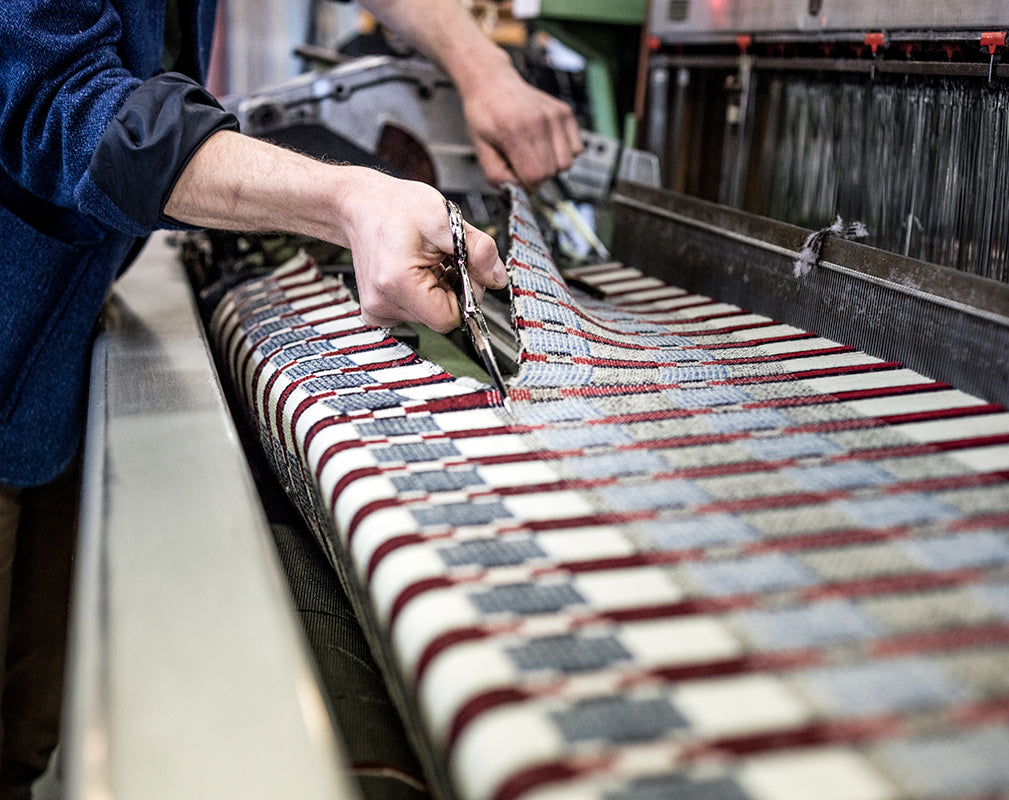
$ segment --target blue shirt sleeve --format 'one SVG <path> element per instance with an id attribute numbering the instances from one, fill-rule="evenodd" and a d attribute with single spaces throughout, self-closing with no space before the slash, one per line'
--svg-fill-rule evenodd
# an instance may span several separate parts
<path id="1" fill-rule="evenodd" d="M 114 2 L 110 0 L 3 0 L 0 4 L 0 166 L 19 186 L 48 203 L 80 212 L 108 228 L 142 236 L 159 227 L 176 227 L 160 213 L 178 176 L 194 152 L 211 133 L 224 128 L 237 129 L 237 121 L 191 78 L 172 74 L 156 75 L 161 57 L 164 17 L 152 12 L 149 2 Z"/>
<path id="2" fill-rule="evenodd" d="M 99 140 L 77 195 L 83 211 L 111 222 L 118 229 L 133 233 L 180 226 L 161 212 L 180 174 L 194 153 L 209 136 L 220 130 L 238 130 L 238 120 L 232 113 L 224 111 L 212 95 L 192 80 L 178 73 L 164 73 L 142 83 L 126 100 Z"/>

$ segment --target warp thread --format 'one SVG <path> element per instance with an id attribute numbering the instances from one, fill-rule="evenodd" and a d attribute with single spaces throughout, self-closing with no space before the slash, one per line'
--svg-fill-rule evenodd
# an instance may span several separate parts
<path id="1" fill-rule="evenodd" d="M 839 215 L 835 221 L 832 225 L 814 232 L 808 236 L 794 264 L 794 276 L 798 278 L 808 275 L 819 263 L 826 238 L 830 233 L 847 239 L 864 238 L 868 236 L 868 231 L 862 222 L 856 220 L 846 224 Z"/>

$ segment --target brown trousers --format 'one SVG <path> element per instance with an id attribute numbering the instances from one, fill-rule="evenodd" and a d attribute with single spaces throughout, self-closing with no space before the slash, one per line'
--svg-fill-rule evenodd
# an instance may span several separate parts
<path id="1" fill-rule="evenodd" d="M 79 491 L 80 471 L 76 465 L 51 483 L 41 487 L 24 489 L 0 486 L 0 676 L 2 684 L 0 710 L 0 800 L 30 799 L 31 783 L 45 770 L 50 755 L 59 738 L 69 599 Z"/>

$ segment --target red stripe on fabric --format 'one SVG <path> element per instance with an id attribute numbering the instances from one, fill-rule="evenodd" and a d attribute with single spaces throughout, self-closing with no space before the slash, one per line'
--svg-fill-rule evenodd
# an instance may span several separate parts
<path id="1" fill-rule="evenodd" d="M 581 306 L 566 302 L 558 297 L 541 298 L 539 293 L 517 288 L 512 293 L 519 296 L 528 296 L 559 307 L 577 316 L 592 326 L 618 337 L 616 340 L 599 337 L 598 341 L 627 349 L 659 349 L 653 346 L 647 347 L 634 344 L 628 340 L 634 335 L 621 328 L 608 326 L 605 320 L 588 313 Z M 693 324 L 740 315 L 746 312 L 738 310 L 703 316 L 694 317 L 684 320 L 673 319 L 663 320 L 662 324 L 671 325 Z M 516 328 L 547 328 L 542 321 L 521 318 L 514 321 Z M 589 339 L 597 335 L 577 328 L 565 327 L 564 334 Z M 675 331 L 663 332 L 659 331 L 652 334 L 654 336 L 682 337 L 684 333 Z M 675 313 L 680 309 L 672 309 L 669 313 Z M 708 305 L 713 303 L 705 302 L 698 305 Z"/>
<path id="2" fill-rule="evenodd" d="M 735 595 L 724 597 L 697 597 L 676 602 L 601 611 L 587 616 L 583 623 L 592 625 L 605 621 L 621 624 L 660 619 L 670 619 L 685 616 L 724 614 L 737 610 L 755 608 L 758 604 L 758 598 L 753 595 Z"/>
<path id="3" fill-rule="evenodd" d="M 916 412 L 901 413 L 885 415 L 878 418 L 889 424 L 896 424 L 954 418 L 959 418 L 1004 412 L 1004 407 L 998 404 L 984 404 L 986 405 L 965 406 Z"/>
<path id="4" fill-rule="evenodd" d="M 383 498 L 366 503 L 356 511 L 348 525 L 347 532 L 347 542 L 349 546 L 352 541 L 357 529 L 364 519 L 374 513 L 401 505 L 408 501 L 401 500 L 397 497 Z"/>
<path id="5" fill-rule="evenodd" d="M 532 791 L 554 784 L 571 781 L 580 775 L 598 771 L 603 765 L 602 761 L 592 764 L 577 765 L 562 760 L 526 768 L 514 773 L 496 788 L 491 800 L 516 800 Z"/>
<path id="6" fill-rule="evenodd" d="M 636 423 L 670 420 L 716 413 L 714 409 L 709 407 L 701 407 L 697 408 L 686 408 L 664 409 L 640 412 L 631 412 L 584 420 L 583 425 L 624 425 Z"/>
<path id="7" fill-rule="evenodd" d="M 321 477 L 322 473 L 329 461 L 332 457 L 346 451 L 359 448 L 365 448 L 376 442 L 370 439 L 349 439 L 330 445 L 321 455 L 315 469 L 317 475 Z M 332 424 L 337 424 L 337 422 L 346 422 L 346 419 L 334 419 Z M 335 504 L 336 496 L 334 492 L 333 501 Z M 309 448 L 306 444 L 305 451 Z"/>
<path id="8" fill-rule="evenodd" d="M 848 353 L 855 352 L 854 348 L 842 346 L 831 348 L 826 348 L 811 350 L 794 351 L 786 353 L 746 357 L 722 359 L 698 362 L 702 365 L 718 366 L 723 365 L 734 365 L 764 363 L 772 363 L 780 361 Z"/>
<path id="9" fill-rule="evenodd" d="M 743 385 L 753 383 L 781 382 L 791 380 L 801 380 L 816 377 L 825 377 L 846 374 L 890 370 L 902 367 L 898 362 L 880 362 L 874 363 L 820 368 L 806 371 L 794 371 L 787 373 L 722 379 L 709 381 L 710 385 Z"/>
<path id="10" fill-rule="evenodd" d="M 607 367 L 614 368 L 623 368 L 640 370 L 643 369 L 660 369 L 671 365 L 645 360 L 628 360 L 608 358 L 597 358 L 578 356 L 573 356 L 569 359 L 572 364 Z M 543 360 L 548 360 L 545 356 Z M 696 362 L 690 362 L 691 365 Z"/>
<path id="11" fill-rule="evenodd" d="M 607 284 L 595 284 L 595 288 L 604 293 L 603 299 L 615 305 L 629 308 L 643 301 L 628 300 L 634 296 L 646 292 L 654 292 L 669 288 L 658 280 L 647 285 L 615 290 L 606 288 Z M 722 303 L 708 298 L 691 304 L 678 307 L 674 309 L 666 309 L 667 313 L 673 313 L 683 308 L 691 308 L 709 305 L 725 305 Z M 614 284 L 650 278 L 643 274 L 636 277 L 628 277 L 617 279 L 609 283 Z M 633 311 L 637 314 L 643 314 L 648 312 Z M 649 298 L 653 301 L 658 298 Z"/>
<path id="12" fill-rule="evenodd" d="M 575 574 L 599 571 L 619 570 L 632 567 L 673 565 L 692 560 L 697 560 L 705 555 L 705 550 L 697 549 L 670 551 L 647 551 L 621 556 L 615 556 L 579 561 L 567 561 L 556 564 L 535 573 L 569 572 Z"/>
<path id="13" fill-rule="evenodd" d="M 448 730 L 446 748 L 451 752 L 460 734 L 473 720 L 487 712 L 506 705 L 514 705 L 534 698 L 538 695 L 513 687 L 505 687 L 484 692 L 468 700 L 454 715 Z"/>
<path id="14" fill-rule="evenodd" d="M 860 417 L 840 420 L 836 420 L 819 423 L 787 427 L 782 429 L 784 433 L 803 432 L 825 433 L 865 429 L 879 428 L 899 423 L 918 420 L 902 420 L 897 417 L 901 415 L 890 415 L 888 416 Z M 950 419 L 975 416 L 969 409 L 963 409 L 966 413 L 958 413 L 962 409 L 954 409 L 951 414 L 947 414 L 942 417 Z"/>
<path id="15" fill-rule="evenodd" d="M 852 598 L 889 594 L 911 593 L 960 586 L 977 582 L 988 577 L 982 570 L 962 569 L 942 572 L 923 572 L 908 574 L 896 574 L 858 580 L 832 583 L 806 588 L 801 591 L 801 596 L 810 601 L 820 601 L 837 597 Z"/>
<path id="16" fill-rule="evenodd" d="M 686 293 L 672 290 L 667 294 L 658 294 L 658 290 L 664 287 L 656 286 L 633 290 L 626 293 L 627 298 L 635 294 L 646 292 L 653 296 L 641 301 L 623 299 L 614 296 L 611 301 L 622 310 L 629 311 L 637 317 L 644 317 L 654 324 L 663 324 L 666 318 L 682 310 L 712 304 L 712 300 L 707 299 L 660 307 L 655 307 L 656 303 L 672 299 L 681 299 L 687 297 Z"/>
<path id="17" fill-rule="evenodd" d="M 275 320 L 281 320 L 294 317 L 302 317 L 308 313 L 332 307 L 340 302 L 334 300 L 332 287 L 320 285 L 313 291 L 292 297 L 288 289 L 281 289 L 279 299 L 286 310 L 280 312 L 272 318 L 261 319 L 247 331 L 251 335 L 261 326 Z M 303 302 L 318 297 L 327 297 L 326 302 L 322 302 L 312 306 L 306 306 L 298 308 L 292 307 L 295 302 Z M 310 285 L 315 281 L 307 281 L 302 286 Z M 353 314 L 345 314 L 336 318 L 343 318 Z M 313 324 L 307 322 L 303 324 Z"/>
<path id="18" fill-rule="evenodd" d="M 873 656 L 891 657 L 910 654 L 921 654 L 963 649 L 982 646 L 1001 645 L 1009 642 L 1009 623 L 998 622 L 966 628 L 962 627 L 933 631 L 918 632 L 892 638 L 872 644 L 869 651 Z"/>
<path id="19" fill-rule="evenodd" d="M 1009 697 L 1001 697 L 988 700 L 984 700 L 958 708 L 953 711 L 953 717 L 959 723 L 974 726 L 983 726 L 995 723 L 1004 723 L 1009 720 Z"/>
<path id="20" fill-rule="evenodd" d="M 393 390 L 442 383 L 451 382 L 455 380 L 453 376 L 445 372 L 439 374 L 426 376 L 418 378 L 372 384 L 360 387 L 364 392 L 388 390 Z"/>
<path id="21" fill-rule="evenodd" d="M 389 631 L 393 629 L 401 612 L 410 601 L 428 592 L 452 587 L 464 582 L 446 575 L 439 575 L 412 583 L 400 592 L 395 599 L 391 607 L 387 627 Z"/>
<path id="22" fill-rule="evenodd" d="M 832 457 L 836 461 L 878 460 L 889 458 L 896 458 L 986 447 L 994 445 L 1009 444 L 1009 434 L 1003 434 L 959 439 L 942 442 L 933 442 L 877 448 L 867 448 Z"/>
<path id="23" fill-rule="evenodd" d="M 806 340 L 819 338 L 817 334 L 810 332 L 803 332 L 759 339 L 703 345 L 683 345 L 682 350 L 710 350 L 743 349 L 777 343 Z"/>
<path id="24" fill-rule="evenodd" d="M 338 498 L 347 487 L 353 482 L 364 478 L 378 476 L 382 474 L 382 469 L 377 467 L 365 467 L 352 470 L 344 474 L 336 483 L 331 493 L 329 504 L 329 509 L 334 509 Z M 320 464 L 316 469 L 315 476 L 316 483 L 321 485 L 321 480 L 322 470 L 324 465 Z"/>
<path id="25" fill-rule="evenodd" d="M 742 549 L 743 553 L 749 555 L 771 552 L 786 552 L 794 550 L 825 549 L 907 538 L 911 529 L 905 525 L 879 529 L 865 528 L 846 530 L 832 530 L 827 532 L 796 535 L 766 539 L 745 544 Z"/>
<path id="26" fill-rule="evenodd" d="M 692 317 L 685 319 L 669 319 L 663 320 L 662 324 L 670 327 L 681 325 L 688 325 L 743 316 L 751 313 L 744 309 L 737 309 L 733 310 Z M 672 335 L 683 336 L 682 331 L 673 331 Z M 710 303 L 713 305 L 723 305 L 720 303 Z"/>
<path id="27" fill-rule="evenodd" d="M 736 658 L 699 663 L 651 668 L 642 674 L 642 680 L 647 683 L 649 678 L 658 678 L 665 682 L 678 683 L 685 681 L 706 680 L 748 674 L 767 672 L 774 673 L 818 666 L 828 663 L 828 658 L 823 651 L 809 649 L 780 653 L 767 652 L 749 654 Z"/>
<path id="28" fill-rule="evenodd" d="M 395 346 L 401 343 L 394 337 L 387 335 L 386 337 L 376 342 L 365 343 L 349 347 L 346 346 L 340 347 L 337 353 L 343 355 L 349 355 L 381 349 Z M 346 333 L 341 333 L 340 337 L 351 335 L 358 335 L 362 333 L 375 330 L 374 328 L 365 326 Z"/>
<path id="29" fill-rule="evenodd" d="M 738 513 L 824 503 L 847 498 L 852 494 L 848 491 L 834 490 L 817 492 L 804 492 L 717 501 L 705 504 L 700 504 L 694 507 L 696 514 L 713 513 Z"/>
<path id="30" fill-rule="evenodd" d="M 339 372 L 344 373 L 348 373 L 371 372 L 413 365 L 421 362 L 423 360 L 415 353 L 410 354 L 390 361 L 349 366 L 340 369 Z"/>
<path id="31" fill-rule="evenodd" d="M 602 278 L 589 282 L 596 288 L 605 291 L 605 287 L 610 284 L 632 280 L 636 280 L 647 276 L 638 269 L 633 267 L 622 266 L 618 269 L 612 269 L 607 272 L 601 272 L 598 274 Z M 616 275 L 616 272 L 633 273 L 633 274 Z"/>
<path id="32" fill-rule="evenodd" d="M 950 385 L 937 382 L 902 385 L 828 393 L 820 393 L 808 395 L 770 399 L 757 402 L 740 404 L 742 408 L 761 407 L 786 407 L 812 405 L 840 402 L 855 400 L 925 393 L 950 389 Z"/>
<path id="33" fill-rule="evenodd" d="M 536 532 L 583 527 L 592 527 L 600 525 L 616 524 L 653 519 L 658 515 L 658 511 L 653 509 L 622 512 L 605 512 L 597 514 L 556 519 L 538 520 L 523 520 L 521 524 L 523 528 Z"/>
<path id="34" fill-rule="evenodd" d="M 419 686 L 433 660 L 445 651 L 460 644 L 482 640 L 506 634 L 516 629 L 514 623 L 496 626 L 475 626 L 453 630 L 435 637 L 424 649 L 419 657 L 415 672 L 414 686 Z"/>
<path id="35" fill-rule="evenodd" d="M 961 519 L 953 521 L 949 524 L 949 530 L 956 531 L 978 530 L 991 527 L 993 528 L 1009 526 L 1009 513 L 1001 512 L 1002 513 L 982 514 L 966 519 Z"/>
<path id="36" fill-rule="evenodd" d="M 910 492 L 937 492 L 941 491 L 992 485 L 1009 481 L 1009 472 L 995 472 L 971 474 L 925 479 L 892 485 L 884 488 L 884 492 L 891 494 Z"/>
<path id="37" fill-rule="evenodd" d="M 377 567 L 386 556 L 400 548 L 416 544 L 422 544 L 440 537 L 424 536 L 418 533 L 412 533 L 392 537 L 383 542 L 374 551 L 369 561 L 366 572 L 366 580 L 370 582 Z M 347 546 L 349 549 L 350 541 L 348 536 Z"/>
<path id="38" fill-rule="evenodd" d="M 592 342 L 603 344 L 619 349 L 654 352 L 661 349 L 658 345 L 649 346 L 631 343 L 623 340 L 607 338 L 596 334 L 571 328 L 567 328 L 564 332 L 567 335 L 585 339 Z"/>
<path id="39" fill-rule="evenodd" d="M 887 715 L 872 718 L 852 720 L 826 721 L 791 729 L 717 739 L 686 747 L 681 752 L 681 759 L 689 762 L 719 758 L 729 755 L 737 757 L 788 749 L 804 748 L 834 744 L 854 745 L 867 740 L 894 737 L 904 732 L 905 726 L 899 717 Z"/>
<path id="40" fill-rule="evenodd" d="M 780 325 L 782 323 L 772 320 L 744 323 L 739 325 L 720 328 L 704 329 L 699 329 L 695 331 L 679 331 L 678 335 L 685 337 L 695 337 L 699 338 L 707 336 L 719 336 L 745 330 L 752 330 Z"/>
<path id="41" fill-rule="evenodd" d="M 631 396 L 681 388 L 679 383 L 656 384 L 643 385 L 637 384 L 615 385 L 585 385 L 567 388 L 563 387 L 551 387 L 559 390 L 559 394 L 566 398 L 589 397 L 610 397 L 626 395 Z"/>

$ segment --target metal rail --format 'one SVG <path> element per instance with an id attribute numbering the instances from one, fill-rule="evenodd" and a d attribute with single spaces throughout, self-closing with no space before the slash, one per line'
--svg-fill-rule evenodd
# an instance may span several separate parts
<path id="1" fill-rule="evenodd" d="M 772 72 L 845 73 L 875 75 L 911 75 L 964 78 L 1009 78 L 1009 63 L 969 62 L 914 61 L 879 58 L 869 59 L 838 58 L 713 55 L 669 54 L 659 54 L 651 57 L 649 67 L 653 71 L 659 69 L 712 69 L 734 71 L 740 69 L 745 59 L 752 69 Z"/>
<path id="2" fill-rule="evenodd" d="M 279 797 L 356 798 L 289 598 L 264 515 L 221 392 L 193 299 L 177 256 L 158 235 L 116 287 L 94 349 L 63 741 L 65 799 L 108 798 L 147 800 L 211 797 L 227 800 L 273 800 Z"/>

